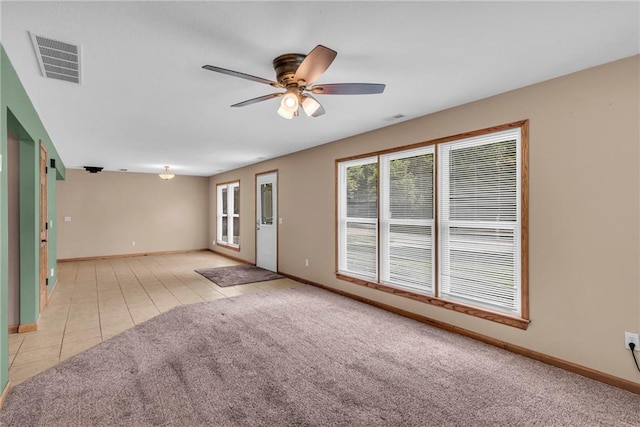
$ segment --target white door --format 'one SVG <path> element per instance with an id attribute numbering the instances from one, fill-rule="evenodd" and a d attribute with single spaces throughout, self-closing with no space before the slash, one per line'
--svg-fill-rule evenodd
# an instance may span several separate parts
<path id="1" fill-rule="evenodd" d="M 256 176 L 256 181 L 256 262 L 257 266 L 277 273 L 277 227 L 278 223 L 277 208 L 277 171 Z"/>

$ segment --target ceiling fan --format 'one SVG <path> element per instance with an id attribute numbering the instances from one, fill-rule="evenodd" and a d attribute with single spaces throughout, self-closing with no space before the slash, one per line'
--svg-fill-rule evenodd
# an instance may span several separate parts
<path id="1" fill-rule="evenodd" d="M 204 69 L 269 85 L 278 88 L 285 89 L 285 92 L 277 92 L 251 99 L 232 105 L 230 107 L 241 107 L 283 96 L 278 114 L 288 120 L 298 115 L 300 106 L 309 117 L 318 117 L 326 112 L 313 95 L 354 95 L 383 93 L 385 84 L 357 83 L 344 83 L 312 85 L 327 69 L 336 57 L 337 52 L 319 44 L 307 55 L 295 53 L 289 53 L 278 56 L 273 61 L 277 81 L 270 80 L 239 72 L 205 64 Z"/>

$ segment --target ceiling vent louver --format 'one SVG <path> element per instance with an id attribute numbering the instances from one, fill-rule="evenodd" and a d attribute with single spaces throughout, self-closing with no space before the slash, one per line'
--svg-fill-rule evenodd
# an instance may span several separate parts
<path id="1" fill-rule="evenodd" d="M 38 62 L 43 76 L 49 78 L 57 79 L 80 84 L 81 83 L 80 50 L 80 46 L 55 40 L 30 33 Z"/>

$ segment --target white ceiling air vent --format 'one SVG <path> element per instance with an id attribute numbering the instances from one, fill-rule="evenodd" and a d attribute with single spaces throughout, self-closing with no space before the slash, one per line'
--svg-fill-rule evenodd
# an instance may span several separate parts
<path id="1" fill-rule="evenodd" d="M 80 46 L 55 40 L 30 33 L 40 68 L 44 77 L 57 79 L 80 84 L 81 83 L 80 52 Z"/>

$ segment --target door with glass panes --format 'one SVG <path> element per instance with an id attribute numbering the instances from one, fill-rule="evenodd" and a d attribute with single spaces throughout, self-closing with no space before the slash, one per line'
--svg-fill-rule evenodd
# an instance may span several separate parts
<path id="1" fill-rule="evenodd" d="M 277 172 L 256 175 L 256 266 L 272 271 L 277 272 L 277 228 L 278 224 L 277 209 Z"/>

